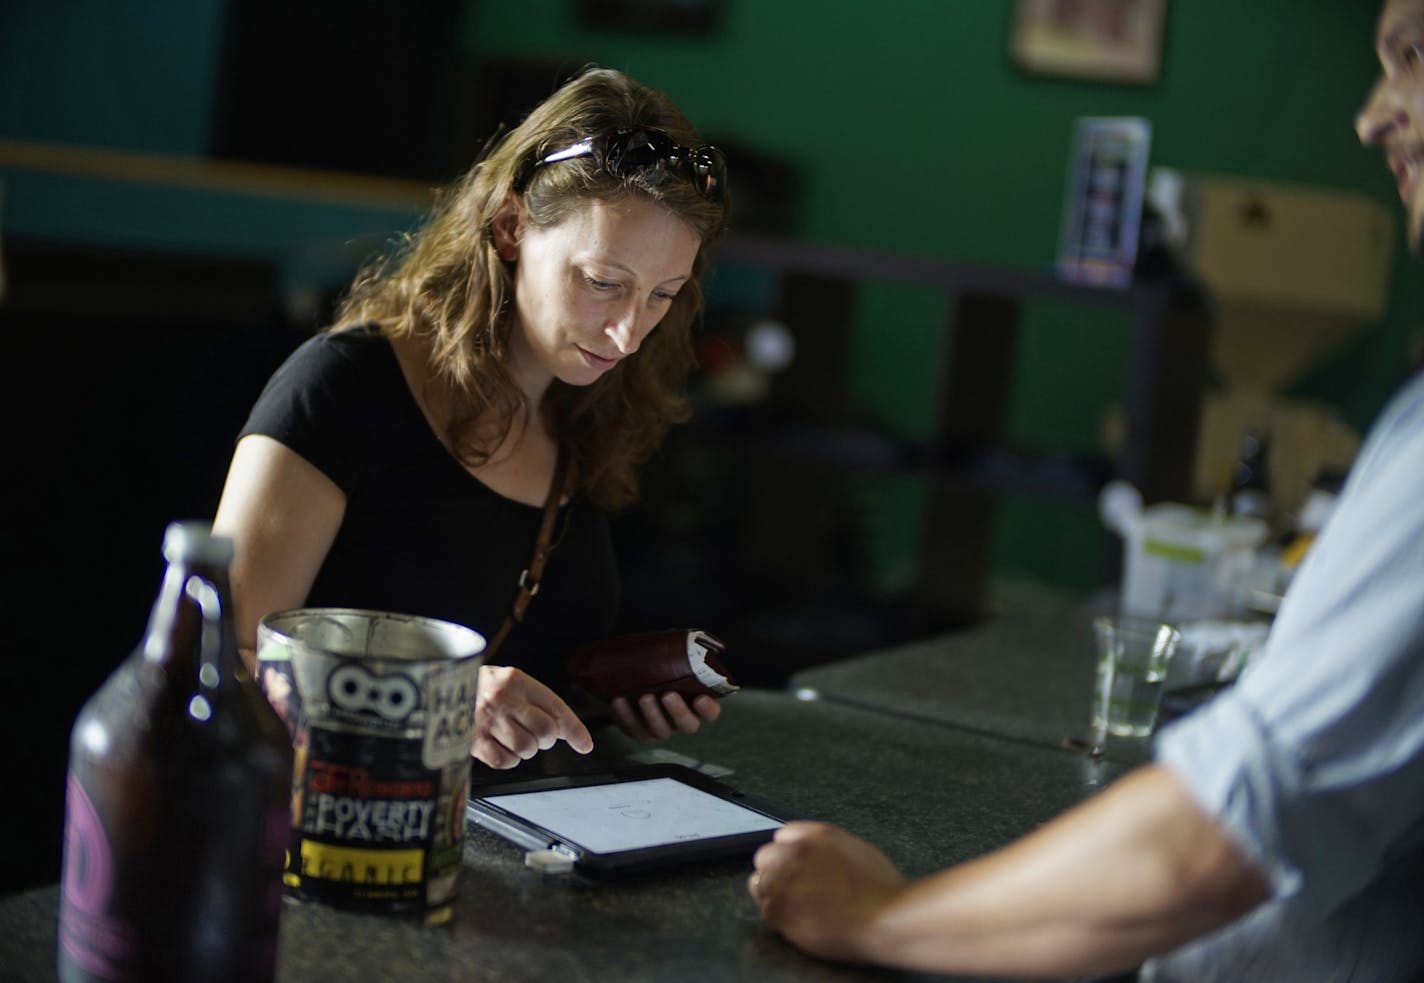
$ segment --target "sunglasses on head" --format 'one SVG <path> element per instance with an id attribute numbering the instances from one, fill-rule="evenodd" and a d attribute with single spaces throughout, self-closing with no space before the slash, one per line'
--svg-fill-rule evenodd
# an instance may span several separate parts
<path id="1" fill-rule="evenodd" d="M 726 170 L 725 157 L 719 149 L 710 145 L 688 148 L 676 143 L 666 134 L 658 130 L 641 128 L 619 130 L 608 136 L 588 137 L 534 161 L 526 167 L 515 183 L 516 191 L 522 192 L 536 169 L 550 164 L 587 156 L 594 157 L 598 167 L 611 176 L 621 178 L 658 169 L 669 170 L 686 178 L 703 197 L 713 201 L 721 201 L 725 190 Z"/>

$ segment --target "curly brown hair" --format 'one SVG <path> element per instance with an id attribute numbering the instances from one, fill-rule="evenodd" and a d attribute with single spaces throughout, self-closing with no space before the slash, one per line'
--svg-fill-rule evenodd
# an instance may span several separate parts
<path id="1" fill-rule="evenodd" d="M 726 227 L 729 202 L 705 198 L 689 180 L 670 180 L 658 170 L 610 176 L 592 155 L 533 169 L 533 161 L 588 137 L 641 128 L 657 129 L 688 148 L 703 143 L 690 122 L 665 94 L 612 69 L 587 68 L 546 99 L 439 198 L 425 223 L 391 254 L 366 267 L 357 277 L 338 311 L 335 328 L 373 322 L 389 337 L 422 339 L 433 374 L 457 395 L 445 435 L 455 455 L 471 468 L 484 464 L 516 425 L 537 409 L 578 469 L 580 489 L 599 506 L 616 510 L 637 500 L 639 466 L 655 451 L 671 425 L 689 416 L 683 390 L 693 365 L 692 327 L 703 307 L 701 284 L 708 244 Z M 554 379 L 541 407 L 529 408 L 507 365 L 514 308 L 511 270 L 498 254 L 490 227 L 507 197 L 521 193 L 529 222 L 542 228 L 557 225 L 589 199 L 613 201 L 640 194 L 664 206 L 694 229 L 702 240 L 690 279 L 677 294 L 664 318 L 636 352 L 589 386 L 575 387 Z"/>

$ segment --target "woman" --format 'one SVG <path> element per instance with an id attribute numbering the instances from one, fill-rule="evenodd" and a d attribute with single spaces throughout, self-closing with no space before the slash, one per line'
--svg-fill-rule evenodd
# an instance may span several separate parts
<path id="1" fill-rule="evenodd" d="M 332 329 L 309 340 L 274 374 L 239 438 L 214 525 L 238 543 L 232 576 L 238 640 L 251 663 L 258 620 L 268 612 L 300 606 L 359 607 L 427 615 L 470 625 L 493 640 L 508 617 L 517 586 L 527 575 L 546 504 L 552 497 L 552 551 L 527 612 L 481 669 L 474 754 L 491 767 L 510 768 L 561 739 L 583 754 L 593 747 L 588 730 L 560 695 L 568 649 L 608 634 L 617 609 L 618 583 L 606 513 L 636 499 L 638 466 L 687 410 L 680 393 L 692 364 L 690 326 L 699 312 L 706 246 L 726 225 L 725 166 L 667 97 L 614 71 L 592 68 L 543 102 L 438 202 L 430 218 L 398 254 L 359 275 Z M 627 732 L 646 738 L 693 731 L 719 714 L 715 699 L 667 693 L 612 703 L 614 718 Z M 567 475 L 554 484 L 561 458 Z"/>

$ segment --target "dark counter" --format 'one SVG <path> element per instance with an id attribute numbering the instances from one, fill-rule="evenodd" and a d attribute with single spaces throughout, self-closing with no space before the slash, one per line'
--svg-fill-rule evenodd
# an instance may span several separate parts
<path id="1" fill-rule="evenodd" d="M 821 962 L 801 955 L 764 927 L 746 890 L 749 862 L 718 863 L 608 884 L 570 874 L 544 875 L 522 866 L 522 850 L 477 827 L 471 827 L 453 923 L 432 929 L 384 917 L 352 914 L 308 903 L 289 902 L 283 916 L 279 979 L 284 981 L 361 979 L 421 981 L 665 981 L 915 979 L 939 978 Z M 999 847 L 1095 792 L 1123 767 L 1040 746 L 772 691 L 746 690 L 726 700 L 722 719 L 699 734 L 654 746 L 733 771 L 721 780 L 798 814 L 835 822 L 879 844 L 908 874 L 919 875 Z M 0 900 L 0 980 L 54 980 L 56 888 L 48 887 Z M 599 733 L 600 754 L 637 750 L 619 734 Z"/>

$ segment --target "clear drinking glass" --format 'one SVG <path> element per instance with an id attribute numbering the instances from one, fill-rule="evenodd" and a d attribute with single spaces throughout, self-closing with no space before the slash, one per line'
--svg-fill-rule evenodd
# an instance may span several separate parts
<path id="1" fill-rule="evenodd" d="M 1150 735 L 1156 723 L 1168 663 L 1181 638 L 1180 632 L 1171 625 L 1152 619 L 1106 616 L 1095 619 L 1093 626 L 1097 643 L 1098 661 L 1091 721 L 1093 747 L 1101 748 L 1110 737 L 1142 739 Z"/>

